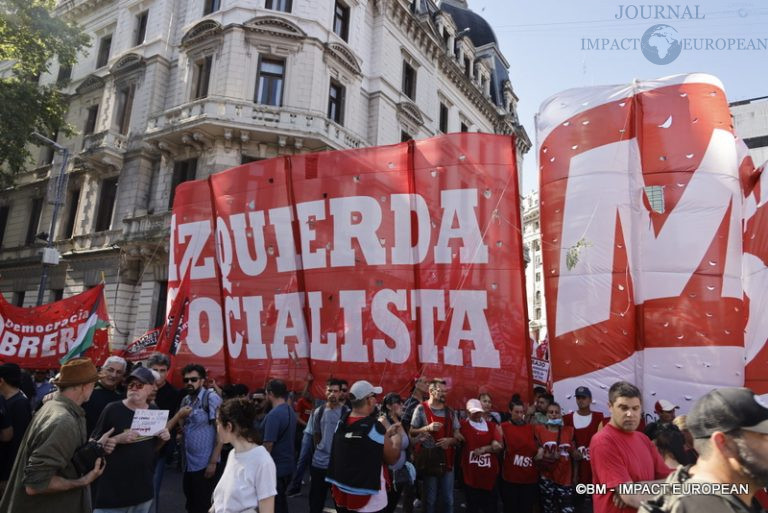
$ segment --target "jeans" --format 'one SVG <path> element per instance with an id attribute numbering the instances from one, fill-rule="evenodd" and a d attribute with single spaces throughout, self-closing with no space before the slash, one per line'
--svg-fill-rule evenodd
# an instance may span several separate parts
<path id="1" fill-rule="evenodd" d="M 139 504 L 127 507 L 115 508 L 97 508 L 93 510 L 93 513 L 148 513 L 152 504 L 152 500 L 151 500 Z"/>
<path id="2" fill-rule="evenodd" d="M 310 465 L 314 451 L 314 441 L 312 435 L 304 433 L 301 443 L 301 447 L 297 465 L 296 472 L 290 485 L 289 490 L 301 487 L 302 480 L 306 470 Z"/>
<path id="3" fill-rule="evenodd" d="M 166 464 L 165 458 L 161 457 L 158 458 L 156 464 L 153 478 L 154 496 L 154 502 L 151 509 L 155 513 L 159 513 L 160 509 L 159 504 L 160 489 L 164 475 L 165 464 Z"/>
<path id="4" fill-rule="evenodd" d="M 219 478 L 221 474 L 218 468 L 215 476 L 209 479 L 204 477 L 205 469 L 193 472 L 185 472 L 183 475 L 183 489 L 186 499 L 186 507 L 187 513 L 208 513 L 212 503 L 212 495 Z"/>
<path id="5" fill-rule="evenodd" d="M 324 480 L 327 474 L 327 469 L 322 469 L 314 466 L 310 466 L 310 474 L 311 478 L 309 496 L 309 513 L 322 513 L 324 509 L 327 493 L 331 485 Z"/>
<path id="6" fill-rule="evenodd" d="M 454 475 L 453 471 L 450 471 L 439 477 L 424 476 L 425 513 L 453 513 L 453 495 Z M 442 503 L 442 507 L 438 509 L 438 503 Z"/>
<path id="7" fill-rule="evenodd" d="M 287 475 L 285 476 L 277 477 L 276 482 L 276 488 L 277 494 L 275 497 L 275 504 L 274 513 L 289 513 L 286 494 L 288 485 L 291 480 L 291 475 Z"/>

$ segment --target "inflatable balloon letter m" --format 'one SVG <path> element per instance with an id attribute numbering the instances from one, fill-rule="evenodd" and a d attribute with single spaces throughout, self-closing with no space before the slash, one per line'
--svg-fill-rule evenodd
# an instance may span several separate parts
<path id="1" fill-rule="evenodd" d="M 714 387 L 746 385 L 765 395 L 768 358 L 765 345 L 768 328 L 766 301 L 768 249 L 768 222 L 765 209 L 766 178 L 755 170 L 743 144 L 735 138 L 723 85 L 714 77 L 696 73 L 629 85 L 568 90 L 544 102 L 537 117 L 539 149 L 543 260 L 548 311 L 547 316 L 556 395 L 568 398 L 577 385 L 590 386 L 600 406 L 607 403 L 607 390 L 613 382 L 624 378 L 642 387 L 647 412 L 658 398 L 669 399 L 686 411 L 694 399 Z"/>

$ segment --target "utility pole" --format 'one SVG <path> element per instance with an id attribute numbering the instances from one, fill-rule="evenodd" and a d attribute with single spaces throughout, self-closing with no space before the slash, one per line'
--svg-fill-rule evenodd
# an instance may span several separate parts
<path id="1" fill-rule="evenodd" d="M 53 209 L 51 219 L 50 228 L 47 234 L 46 246 L 43 250 L 41 262 L 42 266 L 40 282 L 37 298 L 37 306 L 43 305 L 43 298 L 47 283 L 49 266 L 58 264 L 60 257 L 59 253 L 54 247 L 53 240 L 59 208 L 62 203 L 67 183 L 67 176 L 66 171 L 70 153 L 68 149 L 60 145 L 54 141 L 34 131 L 33 135 L 44 143 L 53 147 L 55 151 L 61 154 L 62 161 L 60 171 L 56 178 L 54 189 Z"/>

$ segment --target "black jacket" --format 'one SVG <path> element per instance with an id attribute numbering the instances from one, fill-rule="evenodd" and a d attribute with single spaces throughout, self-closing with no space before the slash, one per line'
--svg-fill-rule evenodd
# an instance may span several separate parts
<path id="1" fill-rule="evenodd" d="M 666 494 L 657 497 L 650 501 L 643 502 L 637 513 L 766 513 L 758 501 L 754 498 L 750 507 L 734 495 L 717 494 L 703 495 L 678 495 Z M 682 483 L 691 481 L 691 477 L 689 472 L 690 466 L 680 466 L 667 478 L 666 483 Z"/>
<path id="2" fill-rule="evenodd" d="M 359 420 L 351 424 L 346 423 L 351 412 L 347 411 L 342 416 L 334 435 L 326 481 L 336 485 L 343 491 L 357 491 L 356 495 L 376 494 L 380 490 L 385 429 L 374 414 Z"/>

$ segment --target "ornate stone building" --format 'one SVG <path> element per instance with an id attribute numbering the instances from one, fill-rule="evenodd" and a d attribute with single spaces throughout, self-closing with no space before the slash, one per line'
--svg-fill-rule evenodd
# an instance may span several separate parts
<path id="1" fill-rule="evenodd" d="M 115 346 L 120 346 L 162 322 L 165 307 L 170 210 L 175 186 L 249 161 L 296 153 L 397 143 L 408 138 L 425 138 L 442 132 L 473 131 L 517 134 L 519 161 L 531 144 L 515 113 L 517 100 L 507 72 L 508 66 L 489 24 L 460 1 L 394 0 L 60 0 L 56 8 L 57 15 L 77 22 L 92 38 L 92 47 L 71 70 L 53 64 L 40 83 L 58 82 L 71 99 L 68 120 L 78 134 L 56 139 L 73 153 L 66 171 L 68 179 L 53 232 L 61 262 L 51 266 L 45 301 L 67 297 L 105 280 Z M 47 147 L 34 149 L 40 160 L 19 178 L 17 187 L 0 194 L 0 289 L 11 302 L 26 306 L 34 305 L 40 280 L 42 240 L 36 236 L 50 229 L 54 195 L 47 193 L 62 166 Z"/>
<path id="2" fill-rule="evenodd" d="M 547 330 L 546 319 L 546 308 L 542 256 L 539 195 L 538 191 L 533 191 L 522 198 L 522 234 L 524 248 L 528 255 L 529 259 L 525 269 L 527 304 L 529 320 L 529 328 L 532 339 L 537 342 L 543 341 L 546 337 Z"/>

